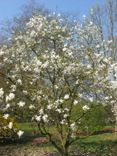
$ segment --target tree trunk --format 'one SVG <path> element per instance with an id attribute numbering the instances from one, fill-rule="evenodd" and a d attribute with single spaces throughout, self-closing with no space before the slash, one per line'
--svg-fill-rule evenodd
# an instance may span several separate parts
<path id="1" fill-rule="evenodd" d="M 64 148 L 63 151 L 59 151 L 60 155 L 63 156 L 69 156 L 68 148 Z"/>
<path id="2" fill-rule="evenodd" d="M 68 151 L 68 147 L 65 147 L 65 156 L 68 156 L 69 155 Z"/>

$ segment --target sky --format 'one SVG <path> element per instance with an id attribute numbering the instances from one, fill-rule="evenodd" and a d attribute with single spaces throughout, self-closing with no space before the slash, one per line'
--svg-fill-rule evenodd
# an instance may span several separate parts
<path id="1" fill-rule="evenodd" d="M 38 2 L 42 5 L 43 5 L 47 8 L 53 11 L 53 12 L 57 11 L 58 12 L 68 12 L 77 14 L 86 15 L 90 7 L 98 3 L 101 4 L 105 1 L 103 0 L 37 0 L 37 2 Z M 14 16 L 16 16 L 20 13 L 21 9 L 24 4 L 29 3 L 29 0 L 0 0 L 0 22 L 11 18 Z"/>

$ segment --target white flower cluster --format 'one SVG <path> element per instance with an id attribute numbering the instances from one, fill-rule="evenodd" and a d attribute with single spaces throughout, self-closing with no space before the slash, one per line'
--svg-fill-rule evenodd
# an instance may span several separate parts
<path id="1" fill-rule="evenodd" d="M 14 93 L 10 93 L 7 97 L 6 95 L 6 102 L 11 101 L 15 98 L 15 94 Z"/>
<path id="2" fill-rule="evenodd" d="M 0 88 L 0 98 L 3 98 L 4 92 L 3 88 Z"/>

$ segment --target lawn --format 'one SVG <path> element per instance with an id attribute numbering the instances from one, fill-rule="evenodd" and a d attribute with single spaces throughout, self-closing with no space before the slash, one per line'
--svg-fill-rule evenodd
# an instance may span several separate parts
<path id="1" fill-rule="evenodd" d="M 25 132 L 23 137 L 17 142 L 13 142 L 9 144 L 8 142 L 0 145 L 0 156 L 49 156 L 53 155 L 54 156 L 56 155 L 56 151 L 50 143 L 38 143 L 38 144 L 34 142 L 34 139 L 41 136 L 37 133 L 38 131 L 38 127 L 37 129 L 36 125 L 28 123 L 22 123 L 18 126 Z M 117 133 L 113 133 L 109 132 L 111 133 L 105 133 L 93 135 L 87 137 L 83 137 L 78 140 L 73 146 L 73 151 L 75 151 L 73 154 L 73 156 L 82 156 L 83 154 L 84 153 L 90 156 L 117 156 Z M 107 129 L 107 128 L 108 127 L 104 128 Z"/>

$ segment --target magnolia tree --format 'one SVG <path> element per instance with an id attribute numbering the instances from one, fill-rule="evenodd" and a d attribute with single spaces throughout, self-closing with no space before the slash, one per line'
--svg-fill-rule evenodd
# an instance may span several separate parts
<path id="1" fill-rule="evenodd" d="M 2 74 L 5 80 L 5 85 L 0 89 L 1 107 L 3 117 L 6 118 L 11 115 L 19 116 L 17 112 L 25 112 L 27 111 L 32 121 L 37 123 L 40 133 L 47 136 L 56 149 L 63 155 L 68 156 L 69 154 L 70 146 L 78 139 L 78 135 L 81 130 L 87 131 L 90 125 L 86 126 L 84 121 L 88 115 L 92 112 L 95 106 L 106 105 L 112 100 L 112 96 L 109 93 L 110 89 L 109 74 L 109 68 L 112 60 L 108 57 L 105 57 L 104 53 L 110 49 L 110 43 L 105 41 L 100 41 L 100 34 L 97 27 L 92 23 L 88 23 L 82 26 L 76 23 L 70 30 L 60 17 L 52 18 L 49 16 L 48 18 L 41 16 L 34 16 L 26 25 L 25 30 L 18 34 L 14 32 L 12 38 L 8 46 L 2 46 L 0 55 L 2 62 L 0 67 L 3 71 Z M 87 44 L 86 39 L 92 40 L 91 43 Z M 21 130 L 19 135 L 24 134 Z"/>

